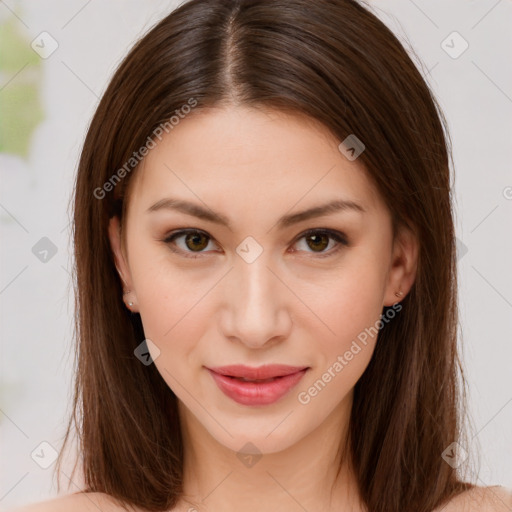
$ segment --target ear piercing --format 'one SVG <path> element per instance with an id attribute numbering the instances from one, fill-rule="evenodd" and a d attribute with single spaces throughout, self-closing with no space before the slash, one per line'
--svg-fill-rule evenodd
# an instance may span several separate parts
<path id="1" fill-rule="evenodd" d="M 397 292 L 395 292 L 395 296 L 397 297 L 401 297 L 403 296 L 403 292 L 401 291 Z M 126 290 L 123 295 L 126 295 L 130 293 L 132 291 L 130 290 Z M 133 302 L 129 301 L 128 304 L 129 306 L 133 306 Z"/>
<path id="2" fill-rule="evenodd" d="M 395 292 L 395 296 L 397 297 L 401 297 L 403 296 L 403 292 L 401 291 L 397 292 Z M 130 290 L 126 290 L 123 295 L 126 295 L 130 293 L 132 291 Z M 133 306 L 133 302 L 129 301 L 128 304 L 129 306 Z"/>
<path id="3" fill-rule="evenodd" d="M 131 291 L 132 290 L 128 290 L 124 292 L 123 295 L 126 295 L 130 293 Z M 130 306 L 133 306 L 133 302 L 129 301 L 131 302 L 128 302 L 129 307 Z"/>

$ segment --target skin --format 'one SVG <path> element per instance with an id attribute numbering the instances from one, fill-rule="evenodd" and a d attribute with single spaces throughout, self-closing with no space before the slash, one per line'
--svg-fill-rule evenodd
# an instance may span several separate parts
<path id="1" fill-rule="evenodd" d="M 485 487 L 479 487 L 465 492 L 452 499 L 448 503 L 437 508 L 432 512 L 509 512 L 512 508 L 512 490 L 499 486 Z M 72 510 L 78 512 L 96 512 L 100 510 L 104 512 L 126 512 L 127 509 L 118 504 L 109 495 L 102 493 L 79 493 L 72 494 L 14 509 L 10 512 L 68 512 Z M 180 511 L 193 512 L 189 505 L 184 504 L 183 506 L 175 509 Z M 143 511 L 135 507 L 134 512 Z"/>
<path id="2" fill-rule="evenodd" d="M 298 400 L 298 393 L 307 391 L 351 346 L 358 334 L 378 323 L 383 307 L 397 303 L 396 291 L 407 294 L 415 279 L 418 244 L 412 234 L 403 230 L 393 241 L 390 213 L 358 161 L 349 161 L 338 149 L 339 142 L 322 125 L 302 117 L 279 112 L 231 106 L 197 112 L 184 119 L 149 153 L 131 186 L 126 221 L 121 235 L 118 218 L 111 219 L 109 234 L 117 266 L 128 293 L 124 298 L 130 309 L 141 314 L 145 334 L 161 351 L 153 363 L 178 398 L 185 450 L 185 497 L 182 503 L 200 510 L 292 511 L 349 507 L 360 510 L 355 481 L 347 463 L 336 481 L 335 477 L 340 455 L 335 452 L 348 425 L 354 386 L 368 365 L 377 336 L 369 337 L 366 344 L 331 381 L 305 405 Z M 300 384 L 276 403 L 257 407 L 238 404 L 221 392 L 205 367 L 239 363 L 254 366 L 276 363 L 310 367 Z M 363 206 L 364 212 L 348 209 L 279 229 L 276 221 L 283 215 L 297 212 L 341 197 Z M 170 209 L 147 212 L 151 206 L 167 196 L 191 201 L 230 218 L 232 229 Z M 248 235 L 254 238 L 264 251 L 249 265 L 235 250 Z M 337 230 L 346 236 L 347 246 L 327 237 L 315 243 L 300 234 L 312 228 Z M 250 468 L 243 464 L 236 454 L 249 442 L 264 456 Z M 187 241 L 185 234 L 170 244 L 163 241 L 170 232 L 185 228 L 202 230 L 207 237 Z M 183 253 L 173 253 L 171 246 Z"/>
<path id="3" fill-rule="evenodd" d="M 389 213 L 357 161 L 350 162 L 337 150 L 338 141 L 321 126 L 296 116 L 231 107 L 189 115 L 148 155 L 134 180 L 123 232 L 116 217 L 110 222 L 109 235 L 120 275 L 130 293 L 124 296 L 127 307 L 141 315 L 146 336 L 161 350 L 154 364 L 179 400 L 185 455 L 185 495 L 174 511 L 314 511 L 337 510 L 363 511 L 350 465 L 344 463 L 337 480 L 334 469 L 338 463 L 336 450 L 348 424 L 353 388 L 369 362 L 376 341 L 372 339 L 326 387 L 306 405 L 299 403 L 297 393 L 308 389 L 365 328 L 376 324 L 383 306 L 395 304 L 397 289 L 407 293 L 415 279 L 418 243 L 410 233 L 401 231 L 393 241 Z M 273 405 L 254 407 L 238 405 L 220 392 L 203 366 L 231 364 L 258 366 L 264 363 L 284 363 L 311 367 L 297 388 Z M 496 486 L 465 491 L 434 512 L 499 512 L 512 509 L 512 491 Z M 105 493 L 77 493 L 16 509 L 22 512 L 125 510 Z M 218 211 L 231 219 L 234 231 L 176 212 L 145 213 L 152 204 L 167 196 L 184 198 Z M 314 219 L 280 230 L 274 227 L 279 217 L 333 199 L 334 193 L 364 205 L 364 216 L 349 210 Z M 204 230 L 213 238 L 198 259 L 184 259 L 161 241 L 169 231 L 187 227 Z M 344 232 L 351 244 L 332 256 L 320 259 L 314 245 L 299 237 L 308 228 L 329 228 Z M 237 254 L 236 247 L 250 234 L 263 248 L 263 253 L 250 265 Z M 252 467 L 244 466 L 236 453 L 250 440 L 263 455 Z M 174 242 L 187 251 L 184 236 Z M 323 252 L 332 252 L 333 240 Z"/>

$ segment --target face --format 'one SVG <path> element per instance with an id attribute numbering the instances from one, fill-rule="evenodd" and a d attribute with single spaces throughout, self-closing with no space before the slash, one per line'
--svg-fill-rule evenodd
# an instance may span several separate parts
<path id="1" fill-rule="evenodd" d="M 140 313 L 146 338 L 158 371 L 178 398 L 182 425 L 194 424 L 223 445 L 236 451 L 250 441 L 263 453 L 272 453 L 292 446 L 338 413 L 349 410 L 354 386 L 369 363 L 376 341 L 383 306 L 396 305 L 398 290 L 406 294 L 414 281 L 416 250 L 413 238 L 403 231 L 393 240 L 390 214 L 359 161 L 349 161 L 338 149 L 339 142 L 325 128 L 306 118 L 274 111 L 233 107 L 195 112 L 184 119 L 151 150 L 133 178 L 126 218 L 122 225 L 127 246 L 122 245 L 117 217 L 111 220 L 109 234 L 120 274 L 129 292 L 130 310 Z M 245 365 L 241 372 L 249 381 L 209 370 L 228 365 Z M 286 365 L 294 368 L 270 368 L 270 374 L 249 372 L 269 365 Z M 338 201 L 337 206 L 316 214 L 314 209 Z"/>

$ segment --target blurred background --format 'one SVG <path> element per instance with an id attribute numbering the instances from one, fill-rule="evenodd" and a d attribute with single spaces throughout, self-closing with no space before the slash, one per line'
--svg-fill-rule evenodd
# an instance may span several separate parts
<path id="1" fill-rule="evenodd" d="M 32 1 L 0 0 L 0 355 L 0 510 L 57 496 L 53 470 L 70 410 L 73 379 L 73 300 L 71 279 L 70 200 L 73 181 L 87 126 L 113 71 L 135 41 L 181 2 L 129 0 L 46 0 Z M 512 0 L 382 0 L 368 2 L 372 9 L 403 42 L 437 96 L 446 115 L 452 138 L 456 173 L 454 194 L 458 248 L 462 356 L 469 387 L 469 402 L 474 431 L 467 448 L 476 463 L 473 477 L 478 485 L 503 485 L 512 489 L 512 336 L 512 66 Z M 79 473 L 69 481 L 73 461 L 70 457 L 62 475 L 63 495 L 83 488 Z"/>

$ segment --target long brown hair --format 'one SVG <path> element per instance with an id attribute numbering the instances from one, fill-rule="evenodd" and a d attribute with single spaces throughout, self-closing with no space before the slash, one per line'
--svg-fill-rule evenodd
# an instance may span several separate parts
<path id="1" fill-rule="evenodd" d="M 137 42 L 116 71 L 90 124 L 80 159 L 75 188 L 74 217 L 77 364 L 72 412 L 56 470 L 61 466 L 63 452 L 74 422 L 78 434 L 81 465 L 87 491 L 105 492 L 124 503 L 157 512 L 175 506 L 182 490 L 183 451 L 176 397 L 153 365 L 145 366 L 134 356 L 134 349 L 145 339 L 139 314 L 129 313 L 122 300 L 123 289 L 116 268 L 108 237 L 108 219 L 117 214 L 122 222 L 127 200 L 127 187 L 139 167 L 134 155 L 165 125 L 170 130 L 169 120 L 194 101 L 197 109 L 230 105 L 265 107 L 303 114 L 321 122 L 341 141 L 353 133 L 366 145 L 359 159 L 385 200 L 395 225 L 411 228 L 420 243 L 417 276 L 398 317 L 383 328 L 369 365 L 356 385 L 350 425 L 350 451 L 362 498 L 371 512 L 428 512 L 471 486 L 441 456 L 446 447 L 461 439 L 465 399 L 464 379 L 457 353 L 457 304 L 456 259 L 450 176 L 451 146 L 444 116 L 423 77 L 398 39 L 368 8 L 353 0 L 190 0 L 169 14 Z"/>

